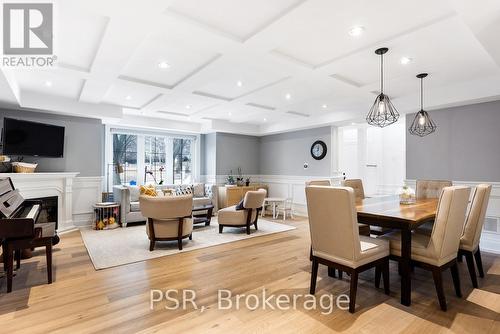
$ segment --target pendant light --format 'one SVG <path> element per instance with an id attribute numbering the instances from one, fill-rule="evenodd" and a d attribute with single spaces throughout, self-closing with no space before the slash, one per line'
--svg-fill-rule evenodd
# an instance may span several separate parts
<path id="1" fill-rule="evenodd" d="M 432 133 L 435 132 L 437 127 L 433 120 L 429 116 L 428 112 L 423 109 L 423 79 L 429 75 L 426 73 L 422 73 L 415 76 L 420 79 L 420 100 L 421 106 L 420 111 L 416 114 L 414 119 L 409 129 L 410 134 L 418 136 L 423 137 Z"/>
<path id="2" fill-rule="evenodd" d="M 379 48 L 374 52 L 381 57 L 381 87 L 380 94 L 376 97 L 375 101 L 366 117 L 368 124 L 376 126 L 383 127 L 396 123 L 399 117 L 399 113 L 393 105 L 388 96 L 384 94 L 383 90 L 384 86 L 383 67 L 383 55 L 388 52 L 388 48 Z"/>

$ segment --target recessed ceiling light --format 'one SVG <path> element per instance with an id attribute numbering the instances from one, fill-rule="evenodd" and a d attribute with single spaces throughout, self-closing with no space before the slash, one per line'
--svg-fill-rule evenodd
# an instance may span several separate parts
<path id="1" fill-rule="evenodd" d="M 190 115 L 189 117 L 188 115 L 187 120 L 190 121 L 191 119 Z"/>
<path id="2" fill-rule="evenodd" d="M 236 83 L 236 84 L 238 87 L 242 87 L 243 85 L 242 81 L 238 80 Z"/>
<path id="3" fill-rule="evenodd" d="M 265 122 L 267 122 L 267 119 L 265 118 L 262 120 Z"/>
<path id="4" fill-rule="evenodd" d="M 412 58 L 407 57 L 403 57 L 400 59 L 400 63 L 403 65 L 406 65 L 412 62 Z"/>
<path id="5" fill-rule="evenodd" d="M 133 98 L 129 95 L 128 95 L 124 98 L 127 100 L 131 100 Z"/>
<path id="6" fill-rule="evenodd" d="M 165 61 L 160 61 L 162 62 L 158 63 L 158 67 L 161 69 L 166 69 L 170 68 L 170 65 Z"/>
<path id="7" fill-rule="evenodd" d="M 322 107 L 323 109 L 327 109 L 329 107 L 325 104 L 323 104 Z"/>
<path id="8" fill-rule="evenodd" d="M 292 99 L 291 98 L 291 94 L 290 93 L 286 93 L 285 98 L 288 100 Z"/>
<path id="9" fill-rule="evenodd" d="M 365 29 L 363 26 L 353 26 L 349 31 L 349 35 L 354 36 L 352 37 L 357 37 L 363 34 L 363 33 Z"/>
<path id="10" fill-rule="evenodd" d="M 232 116 L 232 112 L 228 112 L 228 116 Z"/>
<path id="11" fill-rule="evenodd" d="M 191 108 L 191 104 L 190 106 L 189 104 L 185 106 L 186 109 L 190 109 Z"/>
<path id="12" fill-rule="evenodd" d="M 53 87 L 51 86 L 53 85 L 51 81 L 45 81 L 44 85 L 45 83 L 45 86 L 49 87 Z"/>

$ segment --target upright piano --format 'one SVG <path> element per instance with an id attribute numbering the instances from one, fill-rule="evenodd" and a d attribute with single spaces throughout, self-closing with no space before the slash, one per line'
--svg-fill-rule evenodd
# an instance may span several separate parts
<path id="1" fill-rule="evenodd" d="M 52 283 L 52 245 L 57 244 L 59 240 L 55 228 L 55 223 L 45 222 L 38 222 L 43 206 L 42 200 L 25 200 L 20 193 L 14 186 L 10 178 L 4 178 L 0 180 L 0 240 L 2 245 L 3 253 L 4 267 L 7 273 L 7 292 L 12 292 L 13 262 L 13 253 L 15 253 L 18 269 L 20 266 L 21 255 L 21 250 L 26 249 L 32 249 L 38 247 L 46 247 L 48 283 Z"/>

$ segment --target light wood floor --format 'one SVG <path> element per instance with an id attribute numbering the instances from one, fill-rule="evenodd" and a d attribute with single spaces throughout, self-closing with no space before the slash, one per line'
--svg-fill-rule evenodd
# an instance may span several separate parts
<path id="1" fill-rule="evenodd" d="M 445 274 L 445 287 L 449 308 L 448 312 L 440 311 L 430 273 L 416 269 L 413 280 L 413 304 L 409 308 L 399 305 L 399 278 L 395 265 L 391 263 L 391 296 L 387 296 L 373 286 L 373 270 L 361 275 L 357 298 L 357 311 L 354 315 L 338 309 L 328 315 L 322 315 L 320 310 L 310 311 L 300 308 L 288 311 L 270 310 L 217 310 L 217 289 L 229 289 L 235 294 L 259 293 L 264 288 L 270 293 L 307 294 L 310 277 L 308 221 L 299 219 L 288 223 L 299 227 L 293 231 L 255 238 L 95 272 L 78 231 L 63 235 L 54 255 L 55 281 L 51 286 L 46 284 L 45 259 L 42 253 L 23 263 L 20 271 L 14 279 L 14 292 L 5 294 L 5 279 L 0 280 L 0 333 L 20 332 L 37 333 L 57 332 L 66 333 L 109 332 L 118 333 L 144 332 L 193 333 L 332 333 L 336 332 L 393 333 L 401 332 L 408 333 L 452 332 L 461 333 L 500 333 L 500 256 L 483 253 L 486 277 L 480 280 L 480 289 L 472 289 L 465 264 L 460 264 L 463 299 L 454 297 L 450 274 Z M 164 310 L 164 302 L 150 311 L 150 289 L 194 289 L 197 293 L 197 303 L 208 308 L 203 312 L 194 309 L 172 311 Z M 325 267 L 320 267 L 317 295 L 332 293 L 336 296 L 349 290 L 349 277 L 342 280 L 328 278 Z"/>

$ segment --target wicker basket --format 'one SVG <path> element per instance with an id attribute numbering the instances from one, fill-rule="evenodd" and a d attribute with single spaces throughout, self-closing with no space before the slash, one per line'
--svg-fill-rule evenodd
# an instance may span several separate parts
<path id="1" fill-rule="evenodd" d="M 13 162 L 12 164 L 13 172 L 16 173 L 34 173 L 35 170 L 37 166 L 37 164 L 33 164 L 18 162 Z"/>

